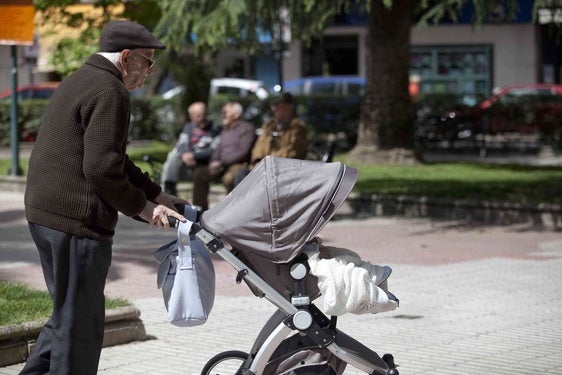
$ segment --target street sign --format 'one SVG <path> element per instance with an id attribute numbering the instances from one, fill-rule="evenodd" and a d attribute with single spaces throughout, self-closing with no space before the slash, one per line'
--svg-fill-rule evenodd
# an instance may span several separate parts
<path id="1" fill-rule="evenodd" d="M 31 0 L 0 0 L 0 45 L 32 45 L 34 32 L 34 18 L 35 8 Z"/>

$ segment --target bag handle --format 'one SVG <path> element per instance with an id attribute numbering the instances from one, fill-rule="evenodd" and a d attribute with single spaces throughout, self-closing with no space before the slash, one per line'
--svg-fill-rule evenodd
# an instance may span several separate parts
<path id="1" fill-rule="evenodd" d="M 190 233 L 193 222 L 197 216 L 197 211 L 194 206 L 189 205 L 184 206 L 184 216 L 187 220 L 184 222 L 178 222 L 177 244 L 178 250 L 178 264 L 180 265 L 179 270 L 187 269 L 193 269 L 193 259 L 191 249 L 191 238 Z"/>

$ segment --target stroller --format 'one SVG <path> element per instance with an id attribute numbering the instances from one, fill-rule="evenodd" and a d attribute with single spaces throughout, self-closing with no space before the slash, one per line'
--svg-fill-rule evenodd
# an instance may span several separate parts
<path id="1" fill-rule="evenodd" d="M 317 278 L 311 274 L 303 249 L 327 223 L 346 199 L 357 179 L 357 171 L 341 163 L 325 163 L 272 157 L 268 156 L 260 162 L 244 180 L 218 204 L 202 214 L 192 228 L 192 234 L 203 243 L 210 252 L 218 255 L 234 267 L 237 272 L 236 282 L 245 281 L 256 296 L 266 298 L 278 308 L 262 329 L 249 353 L 236 350 L 219 353 L 208 361 L 201 374 L 240 374 L 246 375 L 288 374 L 342 374 L 348 364 L 368 374 L 398 375 L 392 354 L 379 355 L 338 329 L 336 317 L 328 317 L 311 302 L 320 295 Z"/>

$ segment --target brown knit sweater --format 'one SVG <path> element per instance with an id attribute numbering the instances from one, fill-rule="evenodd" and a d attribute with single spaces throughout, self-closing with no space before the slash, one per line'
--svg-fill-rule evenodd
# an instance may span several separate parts
<path id="1" fill-rule="evenodd" d="M 91 55 L 85 65 L 62 82 L 52 97 L 43 117 L 38 136 L 31 153 L 25 196 L 26 216 L 28 221 L 68 233 L 100 240 L 113 237 L 119 211 L 128 216 L 139 214 L 149 200 L 154 200 L 161 190 L 160 186 L 154 183 L 127 158 L 126 149 L 130 115 L 130 99 L 119 71 L 110 61 L 99 55 Z"/>

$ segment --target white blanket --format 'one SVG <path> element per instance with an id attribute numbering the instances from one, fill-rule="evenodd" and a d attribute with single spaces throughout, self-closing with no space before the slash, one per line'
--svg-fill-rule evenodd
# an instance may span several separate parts
<path id="1" fill-rule="evenodd" d="M 318 278 L 318 285 L 323 296 L 323 309 L 326 314 L 337 316 L 350 312 L 356 314 L 385 312 L 395 310 L 399 302 L 386 293 L 388 289 L 387 279 L 391 271 L 390 267 L 374 265 L 361 259 L 358 254 L 348 249 L 324 246 L 319 243 L 310 243 L 304 249 L 309 258 L 310 272 Z"/>

